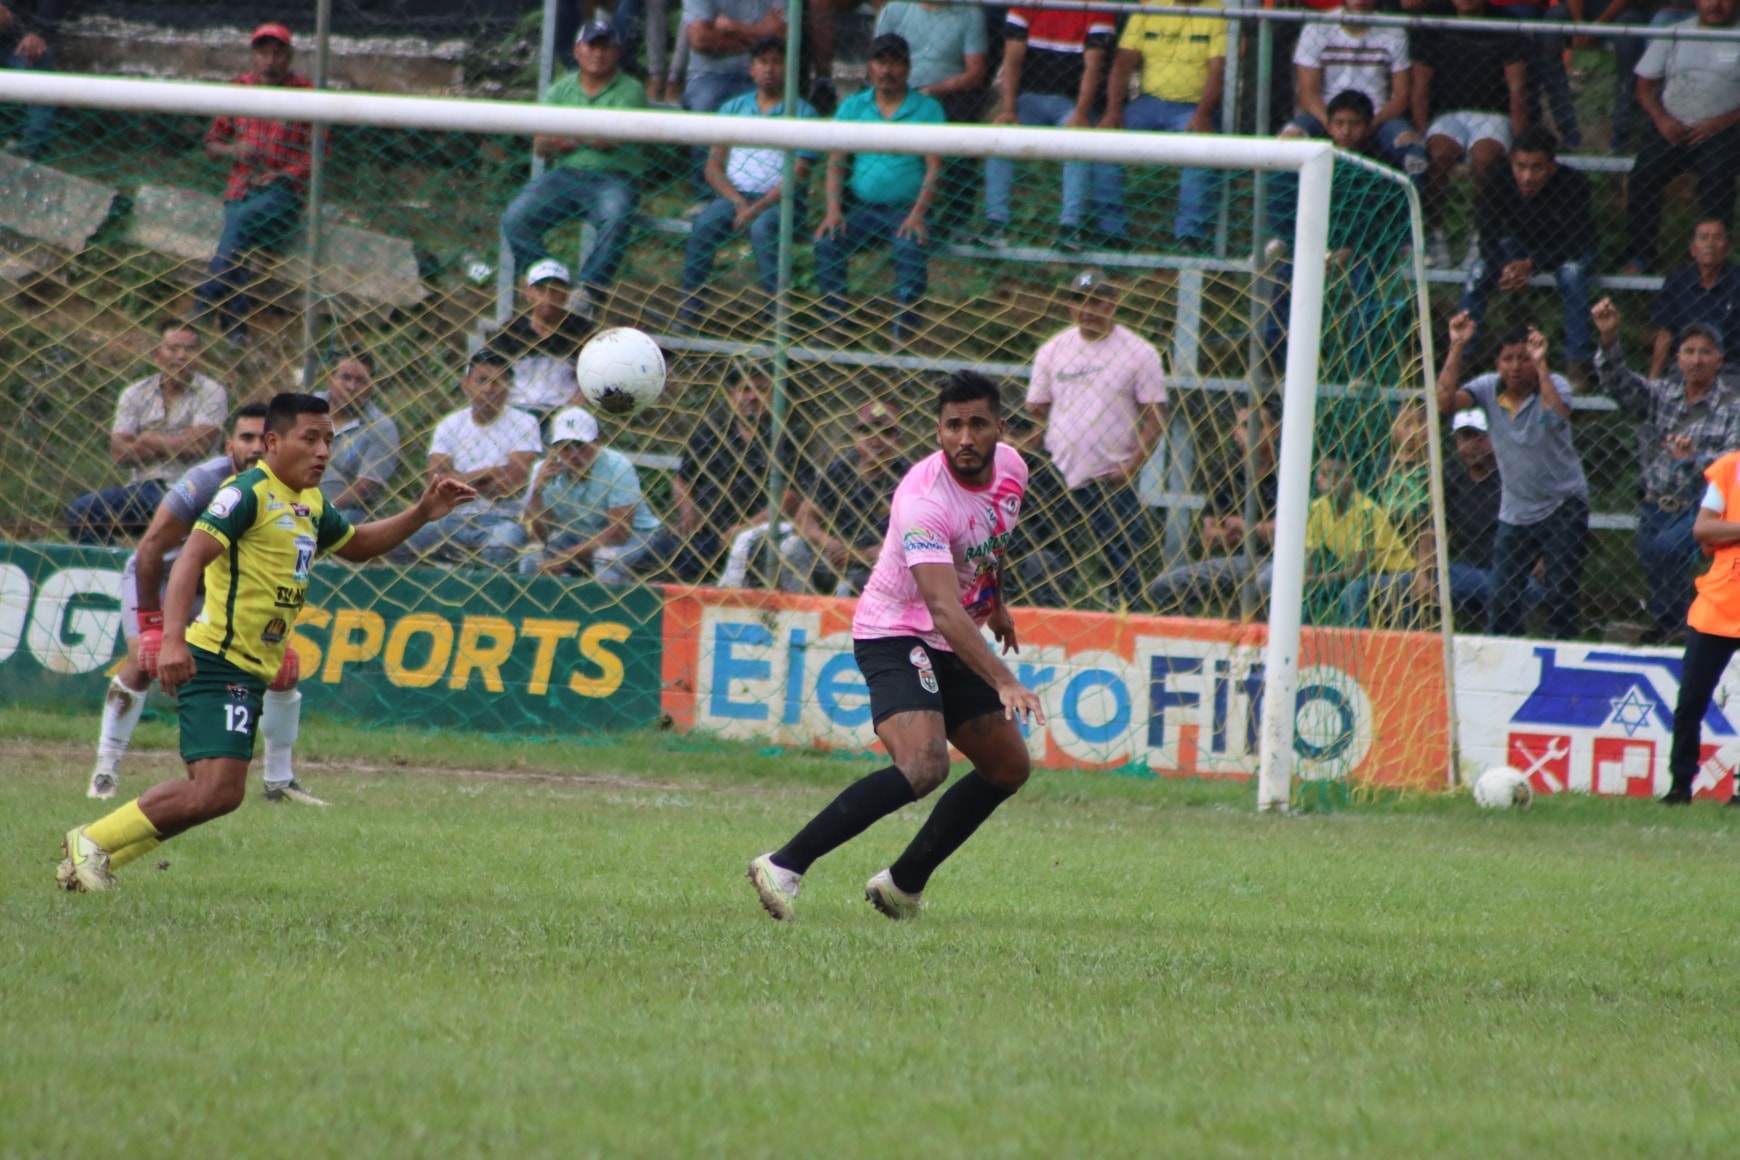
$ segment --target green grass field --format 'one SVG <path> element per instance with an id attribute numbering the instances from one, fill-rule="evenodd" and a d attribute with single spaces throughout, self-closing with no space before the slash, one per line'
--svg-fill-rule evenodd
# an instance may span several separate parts
<path id="1" fill-rule="evenodd" d="M 1671 813 L 1646 801 L 1546 800 L 1526 815 L 1483 816 L 1465 799 L 1401 799 L 1297 818 L 1255 817 L 1250 787 L 1043 773 L 935 878 L 922 919 L 896 926 L 862 902 L 862 882 L 896 854 L 923 815 L 911 808 L 820 863 L 806 881 L 797 924 L 778 926 L 762 916 L 742 869 L 868 765 L 654 737 L 586 747 L 305 726 L 300 772 L 335 808 L 246 806 L 127 869 L 120 894 L 72 897 L 52 889 L 60 832 L 96 812 L 82 795 L 94 720 L 1 710 L 0 718 L 0 1155 L 457 1156 L 1371 1156 L 1732 1156 L 1740 1145 L 1740 951 L 1732 874 L 1740 812 L 1707 805 Z M 123 792 L 176 773 L 168 726 L 146 723 Z"/>

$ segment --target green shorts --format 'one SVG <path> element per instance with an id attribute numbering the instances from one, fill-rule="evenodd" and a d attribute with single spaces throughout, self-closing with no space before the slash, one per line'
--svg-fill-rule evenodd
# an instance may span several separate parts
<path id="1" fill-rule="evenodd" d="M 189 646 L 197 668 L 193 677 L 177 691 L 181 758 L 187 762 L 215 758 L 230 758 L 251 762 L 267 681 L 201 649 Z"/>

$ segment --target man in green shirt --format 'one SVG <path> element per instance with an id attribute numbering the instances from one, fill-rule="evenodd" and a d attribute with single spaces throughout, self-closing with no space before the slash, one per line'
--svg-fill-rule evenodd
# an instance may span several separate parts
<path id="1" fill-rule="evenodd" d="M 547 170 L 521 190 L 502 217 L 502 231 L 513 253 L 516 268 L 523 271 L 552 256 L 543 239 L 548 231 L 584 215 L 598 230 L 598 241 L 580 271 L 580 280 L 593 304 L 599 303 L 617 274 L 628 240 L 639 197 L 638 183 L 644 162 L 639 144 L 541 135 L 534 137 L 534 151 L 551 161 Z M 612 23 L 601 18 L 584 25 L 573 48 L 579 71 L 555 81 L 543 99 L 546 104 L 595 109 L 644 109 L 646 105 L 643 83 L 618 71 L 620 43 Z"/>
<path id="2" fill-rule="evenodd" d="M 896 300 L 901 310 L 893 325 L 893 339 L 898 346 L 917 323 L 916 305 L 927 289 L 929 234 L 925 218 L 935 197 L 942 158 L 904 154 L 835 152 L 830 154 L 826 175 L 827 211 L 816 236 L 817 281 L 830 322 L 845 311 L 849 256 L 869 246 L 886 243 L 893 249 Z M 909 88 L 911 61 L 908 41 L 896 34 L 881 34 L 872 41 L 868 69 L 869 85 L 839 104 L 835 120 L 880 123 L 946 123 L 943 107 L 935 98 Z"/>

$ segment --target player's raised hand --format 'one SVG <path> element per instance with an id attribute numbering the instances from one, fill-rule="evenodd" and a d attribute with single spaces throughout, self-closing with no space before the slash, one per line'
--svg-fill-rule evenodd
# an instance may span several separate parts
<path id="1" fill-rule="evenodd" d="M 446 516 L 461 505 L 475 501 L 479 495 L 475 488 L 451 475 L 440 475 L 429 482 L 416 507 L 427 522 L 432 522 Z"/>
<path id="2" fill-rule="evenodd" d="M 1004 709 L 1005 717 L 1016 722 L 1044 725 L 1045 718 L 1038 694 L 1015 681 L 1011 680 L 997 689 Z"/>
<path id="3" fill-rule="evenodd" d="M 1610 297 L 1605 297 L 1591 308 L 1591 318 L 1598 332 L 1603 347 L 1610 347 L 1618 340 L 1621 318 L 1619 310 Z"/>
<path id="4" fill-rule="evenodd" d="M 1462 311 L 1451 318 L 1448 325 L 1448 335 L 1452 344 L 1458 346 L 1464 346 L 1471 342 L 1478 327 L 1472 315 L 1466 311 Z"/>
<path id="5" fill-rule="evenodd" d="M 163 613 L 159 610 L 139 610 L 138 616 L 137 659 L 142 672 L 150 679 L 158 676 L 159 659 L 163 641 Z"/>
<path id="6" fill-rule="evenodd" d="M 1530 327 L 1528 332 L 1527 343 L 1527 351 L 1532 361 L 1539 362 L 1545 362 L 1549 352 L 1549 343 L 1547 338 L 1538 328 Z"/>
<path id="7" fill-rule="evenodd" d="M 196 673 L 196 664 L 184 639 L 165 639 L 158 654 L 156 675 L 163 692 L 172 694 Z"/>

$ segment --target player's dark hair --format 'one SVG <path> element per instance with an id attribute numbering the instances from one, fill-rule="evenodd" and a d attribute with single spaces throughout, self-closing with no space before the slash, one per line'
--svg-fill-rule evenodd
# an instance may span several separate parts
<path id="1" fill-rule="evenodd" d="M 246 419 L 266 418 L 269 413 L 268 404 L 260 402 L 252 402 L 243 405 L 236 409 L 231 416 L 229 425 L 232 430 L 240 420 Z"/>
<path id="2" fill-rule="evenodd" d="M 1492 350 L 1495 360 L 1505 347 L 1516 345 L 1522 345 L 1526 346 L 1529 340 L 1530 325 L 1523 324 L 1514 326 L 1498 335 L 1493 344 Z"/>
<path id="3" fill-rule="evenodd" d="M 161 323 L 157 331 L 160 341 L 173 332 L 183 331 L 193 334 L 200 345 L 204 346 L 204 337 L 193 323 L 184 320 L 174 319 L 168 319 Z"/>
<path id="4" fill-rule="evenodd" d="M 474 370 L 481 366 L 500 367 L 504 368 L 510 366 L 510 360 L 503 354 L 497 350 L 485 346 L 472 355 L 468 361 L 465 374 L 469 376 Z"/>
<path id="5" fill-rule="evenodd" d="M 1725 344 L 1723 338 L 1716 328 L 1704 323 L 1694 322 L 1682 328 L 1677 337 L 1676 345 L 1683 345 L 1688 338 L 1702 336 L 1712 344 L 1719 355 L 1725 355 Z"/>
<path id="6" fill-rule="evenodd" d="M 1729 222 L 1723 217 L 1712 215 L 1700 216 L 1694 223 L 1691 235 L 1695 236 L 1698 229 L 1707 224 L 1715 224 L 1721 226 L 1725 235 L 1731 234 L 1731 228 Z"/>
<path id="7" fill-rule="evenodd" d="M 1559 144 L 1558 137 L 1550 130 L 1540 125 L 1532 125 L 1518 134 L 1514 139 L 1511 150 L 1512 155 L 1520 153 L 1543 153 L 1550 159 L 1556 158 Z"/>
<path id="8" fill-rule="evenodd" d="M 316 395 L 294 392 L 284 392 L 273 396 L 266 413 L 266 432 L 284 435 L 297 426 L 299 416 L 307 414 L 330 414 L 330 407 L 327 399 Z"/>
<path id="9" fill-rule="evenodd" d="M 1340 112 L 1354 112 L 1368 122 L 1375 119 L 1375 109 L 1369 96 L 1362 91 L 1349 89 L 1339 92 L 1327 103 L 1326 112 L 1331 117 Z"/>
<path id="10" fill-rule="evenodd" d="M 936 409 L 938 414 L 949 404 L 964 404 L 979 400 L 988 401 L 992 415 L 1000 415 L 1001 395 L 997 382 L 988 376 L 972 370 L 960 370 L 950 374 L 942 380 L 937 397 Z"/>
<path id="11" fill-rule="evenodd" d="M 340 363 L 347 361 L 357 361 L 366 368 L 372 377 L 376 372 L 376 365 L 374 357 L 366 348 L 358 347 L 351 347 L 340 351 L 332 360 L 332 366 L 336 367 Z"/>

